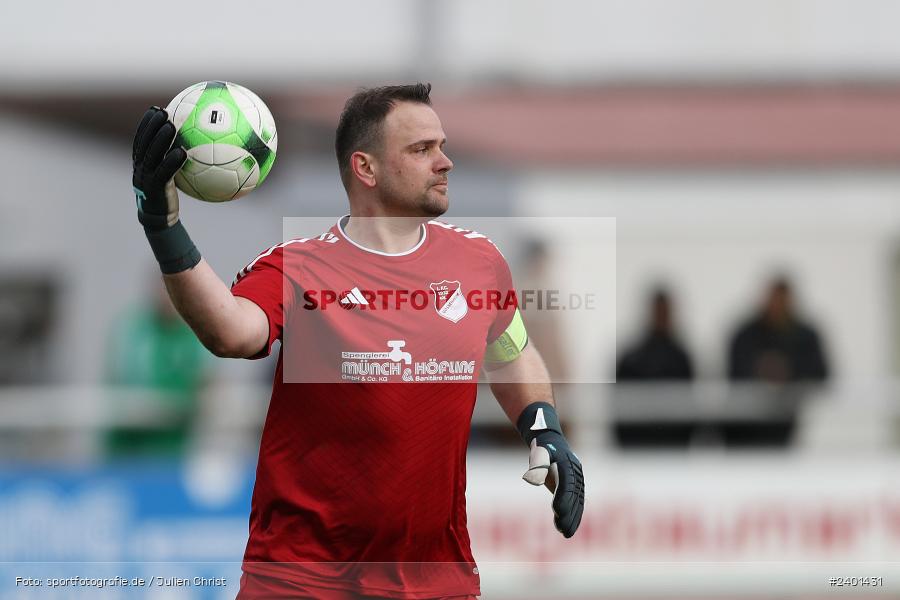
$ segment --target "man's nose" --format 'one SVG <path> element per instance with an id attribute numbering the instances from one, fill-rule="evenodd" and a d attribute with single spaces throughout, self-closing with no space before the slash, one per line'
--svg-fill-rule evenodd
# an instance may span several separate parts
<path id="1" fill-rule="evenodd" d="M 449 172 L 453 167 L 453 162 L 449 158 L 443 151 L 439 149 L 439 155 L 436 162 L 434 171 L 439 172 Z"/>

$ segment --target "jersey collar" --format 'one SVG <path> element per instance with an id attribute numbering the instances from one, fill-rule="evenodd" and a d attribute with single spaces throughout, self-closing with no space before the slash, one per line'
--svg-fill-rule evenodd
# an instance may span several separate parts
<path id="1" fill-rule="evenodd" d="M 407 256 L 417 251 L 425 242 L 427 235 L 427 225 L 423 223 L 421 227 L 421 236 L 419 242 L 411 248 L 403 252 L 397 253 L 388 253 L 368 248 L 352 240 L 346 233 L 344 229 L 344 225 L 349 219 L 351 215 L 344 215 L 337 221 L 337 228 L 341 236 L 352 245 L 366 252 L 382 256 L 391 257 L 398 257 Z"/>

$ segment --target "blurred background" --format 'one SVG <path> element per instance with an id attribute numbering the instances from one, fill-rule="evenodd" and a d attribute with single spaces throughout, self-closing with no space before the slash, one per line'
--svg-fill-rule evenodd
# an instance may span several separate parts
<path id="1" fill-rule="evenodd" d="M 155 263 L 137 223 L 129 180 L 132 131 L 148 104 L 162 105 L 194 81 L 221 79 L 246 85 L 266 101 L 279 127 L 278 159 L 266 185 L 237 203 L 207 204 L 182 196 L 182 218 L 204 256 L 225 281 L 266 248 L 282 240 L 284 217 L 317 219 L 338 218 L 347 206 L 333 155 L 333 133 L 343 102 L 359 86 L 430 80 L 454 165 L 448 221 L 470 227 L 486 218 L 532 224 L 501 243 L 521 287 L 540 287 L 550 273 L 615 297 L 593 313 L 526 313 L 531 338 L 548 360 L 568 434 L 585 463 L 589 489 L 584 521 L 576 538 L 565 542 L 553 529 L 546 496 L 518 481 L 527 456 L 485 387 L 480 392 L 469 456 L 468 520 L 486 598 L 820 598 L 900 595 L 900 35 L 900 4 L 886 0 L 600 0 L 274 2 L 257 6 L 228 0 L 146 4 L 99 0 L 71 3 L 38 0 L 6 6 L 0 23 L 0 164 L 6 165 L 0 207 L 0 597 L 71 597 L 71 591 L 16 587 L 14 577 L 123 571 L 154 576 L 227 575 L 229 586 L 152 590 L 89 590 L 86 597 L 232 598 L 236 592 L 259 438 L 275 362 L 218 360 L 199 345 L 165 299 Z M 873 587 L 832 585 L 831 577 L 871 577 Z M 591 235 L 591 223 L 615 224 L 604 236 Z"/>

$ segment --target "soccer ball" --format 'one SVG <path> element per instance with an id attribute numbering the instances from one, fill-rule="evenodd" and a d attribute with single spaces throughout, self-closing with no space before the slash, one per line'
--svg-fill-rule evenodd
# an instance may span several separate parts
<path id="1" fill-rule="evenodd" d="M 230 82 L 208 81 L 190 86 L 175 97 L 166 108 L 169 118 L 178 131 L 174 143 L 185 148 L 188 158 L 174 178 L 177 188 L 196 199 L 212 202 L 223 202 L 238 198 L 255 189 L 266 178 L 274 162 L 277 148 L 277 135 L 273 117 L 264 103 L 250 90 Z"/>

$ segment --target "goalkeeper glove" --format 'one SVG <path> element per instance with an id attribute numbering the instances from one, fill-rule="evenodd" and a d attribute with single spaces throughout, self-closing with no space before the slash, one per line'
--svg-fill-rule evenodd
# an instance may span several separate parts
<path id="1" fill-rule="evenodd" d="M 188 157 L 182 146 L 171 148 L 176 134 L 175 126 L 169 121 L 166 111 L 152 106 L 144 115 L 135 134 L 133 145 L 133 189 L 135 193 L 139 220 L 144 227 L 147 238 L 163 273 L 172 274 L 192 268 L 200 261 L 200 255 L 178 218 L 178 197 L 173 178 Z"/>
<path id="2" fill-rule="evenodd" d="M 566 538 L 572 537 L 578 528 L 583 514 L 585 484 L 581 462 L 572 450 L 562 433 L 557 413 L 551 404 L 544 402 L 536 402 L 526 407 L 517 421 L 517 427 L 523 439 L 530 448 L 529 467 L 522 479 L 535 486 L 546 485 L 553 494 L 552 506 L 555 526 Z"/>

